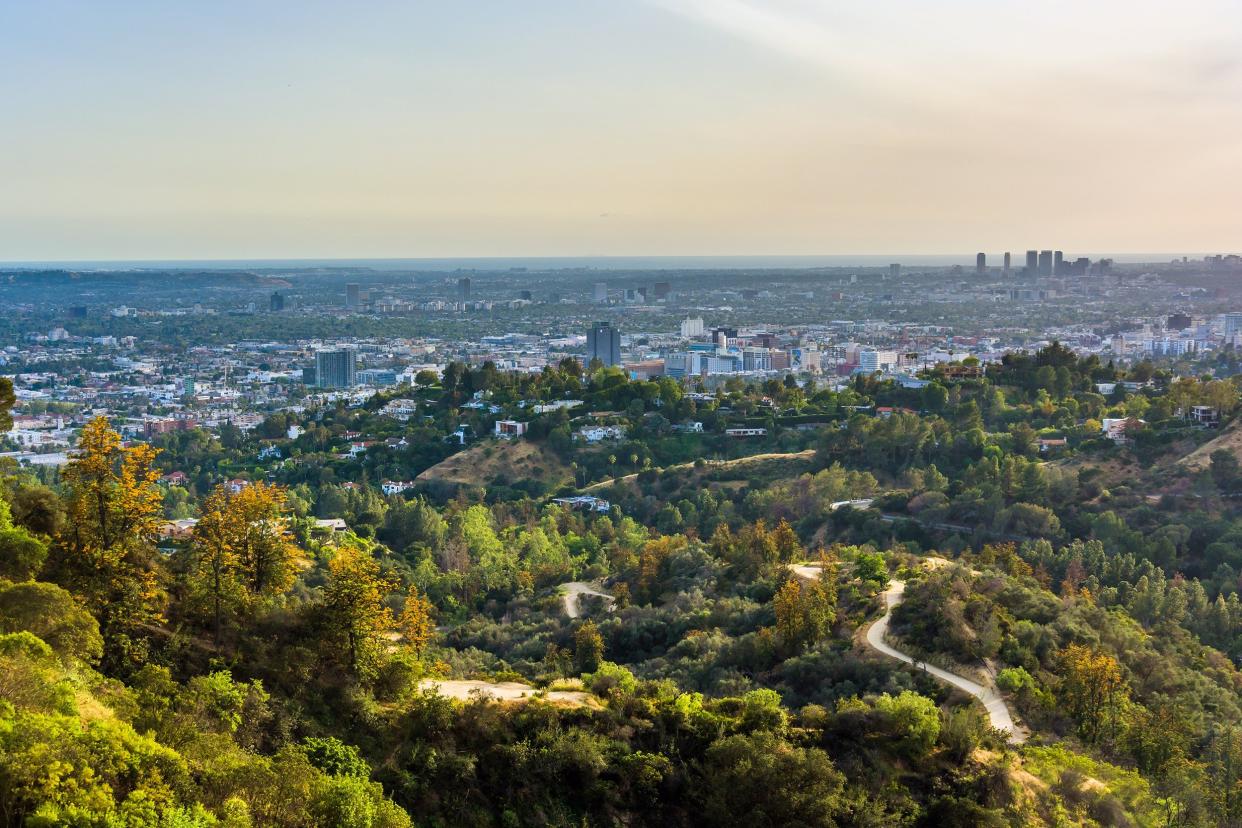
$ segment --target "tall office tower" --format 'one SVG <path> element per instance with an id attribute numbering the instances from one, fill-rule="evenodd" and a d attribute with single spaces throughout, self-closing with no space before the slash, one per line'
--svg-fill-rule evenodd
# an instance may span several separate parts
<path id="1" fill-rule="evenodd" d="M 1011 269 L 1011 256 L 1010 252 L 1005 252 L 1003 258 L 1003 273 L 1005 276 L 1009 276 Z"/>
<path id="2" fill-rule="evenodd" d="M 1032 278 L 1037 275 L 1038 269 L 1038 252 L 1034 250 L 1028 250 L 1026 253 L 1026 264 L 1025 268 L 1027 276 Z"/>
<path id="3" fill-rule="evenodd" d="M 738 337 L 738 332 L 736 328 L 726 327 L 719 327 L 711 330 L 711 340 L 716 343 L 719 348 L 723 348 L 728 347 L 730 339 L 735 340 L 735 345 Z"/>
<path id="4" fill-rule="evenodd" d="M 597 303 L 602 303 L 607 301 L 608 295 L 608 290 L 606 282 L 595 282 L 593 290 L 593 301 Z"/>
<path id="5" fill-rule="evenodd" d="M 1064 275 L 1064 252 L 1059 250 L 1054 252 L 1053 271 L 1055 275 Z"/>
<path id="6" fill-rule="evenodd" d="M 345 304 L 346 308 L 357 308 L 360 304 L 360 285 L 356 283 L 346 283 L 346 300 Z"/>
<path id="7" fill-rule="evenodd" d="M 284 310 L 285 306 L 285 297 L 278 292 L 274 292 L 270 298 L 270 310 L 273 312 L 279 312 Z"/>
<path id="8" fill-rule="evenodd" d="M 983 252 L 978 252 L 976 258 L 976 273 L 981 274 L 985 273 L 987 268 L 986 261 L 986 254 Z"/>
<path id="9" fill-rule="evenodd" d="M 329 388 L 333 389 L 350 388 L 356 385 L 356 352 L 351 349 L 317 351 L 316 356 L 316 368 L 315 372 L 316 384 L 319 388 Z"/>
<path id="10" fill-rule="evenodd" d="M 458 293 L 458 300 L 464 302 L 469 300 L 471 296 L 471 281 L 469 277 L 462 277 L 458 279 L 457 293 Z"/>
<path id="11" fill-rule="evenodd" d="M 681 322 L 680 333 L 683 338 L 691 338 L 701 336 L 705 333 L 704 320 L 700 317 L 693 318 L 689 317 Z"/>
<path id="12" fill-rule="evenodd" d="M 599 322 L 588 331 L 587 338 L 587 352 L 586 357 L 588 366 L 592 360 L 597 359 L 605 366 L 621 365 L 620 338 L 620 333 L 607 322 Z"/>
<path id="13" fill-rule="evenodd" d="M 898 263 L 894 263 L 889 265 L 889 275 L 892 277 L 899 277 L 901 270 L 901 265 Z"/>
<path id="14" fill-rule="evenodd" d="M 1038 257 L 1038 272 L 1040 276 L 1047 277 L 1052 276 L 1053 258 L 1053 252 L 1049 250 L 1044 250 L 1039 252 Z"/>
<path id="15" fill-rule="evenodd" d="M 1179 332 L 1191 326 L 1194 321 L 1190 315 L 1182 313 L 1175 313 L 1167 317 L 1165 328 L 1171 332 Z"/>
<path id="16" fill-rule="evenodd" d="M 655 282 L 652 287 L 652 295 L 656 300 L 667 298 L 671 291 L 671 286 L 669 282 Z"/>
<path id="17" fill-rule="evenodd" d="M 1227 342 L 1236 343 L 1234 338 L 1242 334 L 1242 313 L 1236 312 L 1222 314 L 1223 334 Z"/>

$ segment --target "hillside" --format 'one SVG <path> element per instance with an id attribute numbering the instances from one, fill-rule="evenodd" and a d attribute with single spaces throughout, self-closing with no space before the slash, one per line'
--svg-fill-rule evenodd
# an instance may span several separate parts
<path id="1" fill-rule="evenodd" d="M 691 463 L 676 464 L 663 468 L 662 472 L 686 472 L 691 469 L 696 479 L 723 482 L 741 480 L 772 475 L 789 476 L 808 470 L 815 455 L 814 449 L 790 453 L 764 453 L 723 461 L 707 461 L 701 466 Z M 597 490 L 619 485 L 635 483 L 639 476 L 638 472 L 597 482 L 585 487 L 584 491 Z"/>
<path id="2" fill-rule="evenodd" d="M 1182 466 L 1193 471 L 1201 471 L 1209 466 L 1211 454 L 1217 450 L 1224 449 L 1232 452 L 1236 455 L 1242 456 L 1242 420 L 1236 420 L 1223 429 L 1218 436 L 1200 446 L 1178 461 L 1178 465 Z"/>
<path id="3" fill-rule="evenodd" d="M 537 483 L 547 492 L 572 481 L 572 472 L 564 462 L 541 444 L 524 439 L 511 441 L 487 440 L 454 455 L 422 472 L 416 479 L 424 482 L 471 486 L 493 486 Z"/>

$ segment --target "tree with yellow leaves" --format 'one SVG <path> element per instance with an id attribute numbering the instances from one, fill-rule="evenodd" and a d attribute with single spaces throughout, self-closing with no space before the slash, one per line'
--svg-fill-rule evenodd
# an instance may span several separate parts
<path id="1" fill-rule="evenodd" d="M 1101 650 L 1078 644 L 1071 644 L 1061 652 L 1060 659 L 1063 675 L 1058 694 L 1066 710 L 1077 723 L 1080 735 L 1089 743 L 1096 744 L 1101 734 L 1107 717 L 1116 728 L 1117 717 L 1127 698 L 1128 688 L 1117 660 Z"/>
<path id="2" fill-rule="evenodd" d="M 397 586 L 394 578 L 382 572 L 378 563 L 369 553 L 350 546 L 341 546 L 328 563 L 329 576 L 322 595 L 323 616 L 328 636 L 340 640 L 345 645 L 348 667 L 357 676 L 365 678 L 373 674 L 381 653 L 385 635 L 393 628 L 394 618 L 383 600 Z"/>
<path id="3" fill-rule="evenodd" d="M 155 449 L 145 444 L 126 447 L 104 417 L 96 417 L 83 428 L 75 454 L 63 471 L 67 520 L 57 537 L 49 573 L 66 587 L 80 596 L 99 622 L 105 645 L 105 662 L 141 661 L 145 651 L 133 633 L 140 627 L 160 620 L 166 597 L 159 583 L 153 558 L 161 507 L 161 494 L 157 484 L 159 473 L 154 467 Z"/>
<path id="4" fill-rule="evenodd" d="M 234 492 L 226 485 L 218 486 L 204 502 L 199 523 L 195 526 L 190 551 L 189 583 L 191 594 L 210 605 L 216 640 L 220 639 L 225 614 L 251 608 L 258 599 L 286 592 L 293 583 L 298 549 L 293 543 L 283 516 L 284 492 L 278 487 L 257 483 Z"/>
<path id="5" fill-rule="evenodd" d="M 776 631 L 782 645 L 792 652 L 800 652 L 828 634 L 836 618 L 836 608 L 838 568 L 835 560 L 827 552 L 820 550 L 820 576 L 811 582 L 789 575 L 775 596 Z"/>
<path id="6" fill-rule="evenodd" d="M 411 588 L 398 621 L 398 626 L 407 643 L 416 655 L 421 655 L 434 634 L 434 623 L 432 619 L 433 605 L 415 590 Z"/>
<path id="7" fill-rule="evenodd" d="M 776 547 L 779 561 L 786 564 L 800 559 L 804 556 L 805 551 L 796 533 L 788 522 L 783 517 L 771 534 L 772 540 Z"/>
<path id="8" fill-rule="evenodd" d="M 684 535 L 666 535 L 647 541 L 643 546 L 640 553 L 639 562 L 638 593 L 647 600 L 654 600 L 665 562 L 674 554 L 687 546 L 687 541 Z"/>

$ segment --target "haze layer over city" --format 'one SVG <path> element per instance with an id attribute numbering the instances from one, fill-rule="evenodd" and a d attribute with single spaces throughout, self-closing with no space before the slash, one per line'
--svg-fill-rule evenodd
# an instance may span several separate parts
<path id="1" fill-rule="evenodd" d="M 159 4 L 124 0 L 0 5 L 6 67 L 0 88 L 0 606 L 0 826 L 407 828 L 414 826 L 1242 826 L 1242 154 L 1242 6 L 1217 0 L 1173 4 L 755 0 Z"/>

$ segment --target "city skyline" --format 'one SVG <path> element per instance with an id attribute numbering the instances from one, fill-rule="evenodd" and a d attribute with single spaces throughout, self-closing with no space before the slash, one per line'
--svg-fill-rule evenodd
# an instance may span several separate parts
<path id="1" fill-rule="evenodd" d="M 979 239 L 1055 239 L 1064 250 L 1219 252 L 1233 248 L 1242 165 L 1232 136 L 1242 124 L 1242 8 L 1208 0 L 1173 9 L 1156 3 L 1022 6 L 1016 4 L 884 2 L 863 8 L 828 2 L 665 0 L 608 4 L 543 1 L 515 7 L 496 2 L 448 10 L 379 4 L 360 11 L 325 3 L 168 7 L 147 3 L 10 5 L 0 12 L 12 44 L 0 95 L 10 126 L 0 138 L 0 257 L 7 261 L 505 256 L 838 255 L 907 250 L 937 255 L 980 249 Z"/>

